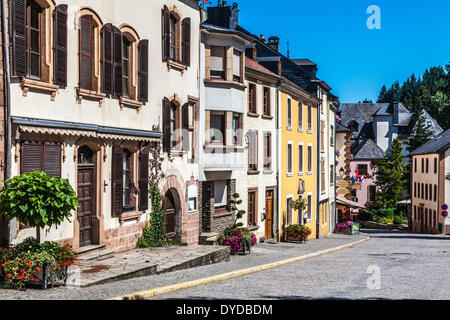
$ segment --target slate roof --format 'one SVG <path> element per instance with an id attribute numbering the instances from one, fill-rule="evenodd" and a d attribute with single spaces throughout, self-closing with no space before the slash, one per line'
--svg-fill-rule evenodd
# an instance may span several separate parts
<path id="1" fill-rule="evenodd" d="M 354 143 L 352 147 L 351 148 L 351 152 L 353 156 L 353 160 L 357 160 L 380 159 L 384 158 L 384 154 L 385 154 L 381 148 L 371 139 L 366 139 L 361 142 L 357 143 Z"/>
<path id="2" fill-rule="evenodd" d="M 247 57 L 245 57 L 245 64 L 246 68 L 249 68 L 266 74 L 278 78 L 279 76 L 274 73 L 263 66 L 259 64 L 253 60 Z"/>
<path id="3" fill-rule="evenodd" d="M 449 148 L 450 148 L 450 129 L 446 130 L 448 131 L 443 132 L 437 136 L 433 139 L 421 146 L 409 154 L 409 156 L 419 155 L 424 154 L 432 154 L 436 153 L 438 154 L 444 151 Z"/>
<path id="4" fill-rule="evenodd" d="M 350 131 L 352 130 L 342 125 L 341 123 L 337 122 L 336 123 L 336 132 L 345 132 Z"/>

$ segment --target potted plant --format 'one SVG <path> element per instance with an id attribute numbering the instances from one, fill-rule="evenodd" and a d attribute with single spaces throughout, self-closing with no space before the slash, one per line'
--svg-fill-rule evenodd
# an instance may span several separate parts
<path id="1" fill-rule="evenodd" d="M 294 242 L 301 243 L 306 241 L 307 237 L 311 234 L 311 230 L 307 227 L 304 225 L 295 224 L 297 225 L 291 225 L 287 227 L 285 231 L 284 238 L 286 242 Z"/>
<path id="2" fill-rule="evenodd" d="M 351 226 L 350 226 L 346 223 L 338 223 L 335 228 L 334 233 L 347 234 L 351 234 Z"/>

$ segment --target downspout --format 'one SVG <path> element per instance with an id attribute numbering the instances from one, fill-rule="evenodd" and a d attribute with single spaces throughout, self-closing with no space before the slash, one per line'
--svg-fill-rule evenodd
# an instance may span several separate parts
<path id="1" fill-rule="evenodd" d="M 277 185 L 277 191 L 276 204 L 277 208 L 276 231 L 276 238 L 279 242 L 280 231 L 281 203 L 281 194 L 280 175 L 281 153 L 280 149 L 281 147 L 281 141 L 280 132 L 281 128 L 280 119 L 280 101 L 281 97 L 280 93 L 281 81 L 277 85 L 277 102 L 276 104 L 277 108 L 275 113 L 276 115 L 276 137 L 277 141 L 276 145 L 277 165 L 277 171 L 276 175 Z"/>
<path id="2" fill-rule="evenodd" d="M 320 84 L 317 88 L 317 93 L 319 101 L 316 110 L 317 114 L 316 119 L 316 130 L 317 134 L 316 137 L 317 141 L 316 160 L 316 214 L 316 239 L 320 239 L 320 209 L 319 211 L 320 205 L 320 152 L 321 148 L 320 143 L 320 108 L 323 101 L 320 96 Z"/>
<path id="3" fill-rule="evenodd" d="M 6 121 L 5 128 L 6 126 L 6 143 L 4 156 L 5 158 L 5 181 L 11 177 L 11 163 L 10 159 L 11 141 L 11 120 L 10 85 L 10 69 L 9 52 L 7 30 L 7 21 L 6 17 L 7 13 L 6 6 L 6 0 L 2 0 L 2 6 L 1 10 L 2 18 L 1 26 L 2 38 L 3 62 L 3 69 L 5 73 L 5 79 L 6 81 L 5 86 L 6 90 L 5 99 L 5 113 L 4 117 Z M 5 223 L 5 239 L 6 244 L 9 244 L 11 237 L 10 232 L 10 228 L 8 227 L 8 223 Z M 11 230 L 15 230 L 15 219 L 11 223 Z"/>

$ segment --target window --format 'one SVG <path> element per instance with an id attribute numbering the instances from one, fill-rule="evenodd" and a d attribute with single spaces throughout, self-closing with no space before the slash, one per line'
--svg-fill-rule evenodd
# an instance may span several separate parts
<path id="1" fill-rule="evenodd" d="M 425 185 L 425 200 L 429 200 L 429 196 L 428 198 L 429 194 L 429 190 L 428 186 L 430 185 L 426 184 Z"/>
<path id="2" fill-rule="evenodd" d="M 368 174 L 368 165 L 366 164 L 358 164 L 358 174 L 360 177 L 365 176 Z"/>
<path id="3" fill-rule="evenodd" d="M 88 90 L 96 90 L 94 83 L 94 76 L 93 72 L 94 68 L 94 35 L 94 18 L 90 15 L 86 15 L 81 17 L 80 35 L 79 58 L 79 65 L 80 71 L 79 75 L 80 79 L 80 88 Z"/>
<path id="4" fill-rule="evenodd" d="M 414 197 L 417 197 L 417 182 L 414 182 Z"/>
<path id="5" fill-rule="evenodd" d="M 178 21 L 175 17 L 175 16 L 171 14 L 170 16 L 169 23 L 169 59 L 173 60 L 177 60 L 177 50 L 176 52 L 177 44 L 177 27 Z"/>
<path id="6" fill-rule="evenodd" d="M 308 127 L 307 131 L 311 133 L 312 129 L 312 106 L 310 105 L 308 105 L 308 110 L 307 108 L 308 112 L 307 117 L 308 117 L 307 122 L 308 120 Z"/>
<path id="7" fill-rule="evenodd" d="M 233 81 L 240 82 L 242 82 L 242 52 L 241 52 L 237 50 L 233 50 Z"/>
<path id="8" fill-rule="evenodd" d="M 263 104 L 264 102 L 263 109 L 264 109 L 263 112 L 264 116 L 266 116 L 270 117 L 271 115 L 271 103 L 270 88 L 268 87 L 264 87 L 263 90 Z"/>
<path id="9" fill-rule="evenodd" d="M 437 158 L 434 158 L 434 174 L 437 174 Z"/>
<path id="10" fill-rule="evenodd" d="M 286 205 L 287 209 L 286 210 L 287 216 L 287 220 L 286 222 L 289 227 L 292 223 L 293 207 L 293 199 L 288 197 Z"/>
<path id="11" fill-rule="evenodd" d="M 210 121 L 210 142 L 214 143 L 219 144 L 225 145 L 225 114 L 222 112 L 211 112 Z"/>
<path id="12" fill-rule="evenodd" d="M 287 103 L 287 127 L 288 129 L 292 129 L 292 101 L 289 97 Z"/>
<path id="13" fill-rule="evenodd" d="M 421 168 L 422 166 L 421 170 L 423 174 L 424 172 L 425 167 L 424 164 L 424 158 L 422 158 L 421 161 Z"/>
<path id="14" fill-rule="evenodd" d="M 430 172 L 429 171 L 429 160 L 427 157 L 426 162 L 426 173 Z"/>
<path id="15" fill-rule="evenodd" d="M 221 207 L 223 207 L 222 208 L 227 206 L 227 181 L 214 181 L 214 205 L 216 208 Z"/>
<path id="16" fill-rule="evenodd" d="M 414 172 L 417 172 L 417 158 L 415 158 L 414 161 Z"/>
<path id="17" fill-rule="evenodd" d="M 234 145 L 242 145 L 242 114 L 234 113 L 233 116 L 233 124 L 232 122 L 233 128 L 233 141 Z"/>
<path id="18" fill-rule="evenodd" d="M 132 56 L 131 45 L 130 41 L 125 37 L 123 37 L 123 43 L 122 47 L 123 51 L 122 56 L 122 91 L 124 96 L 126 97 L 130 97 L 132 92 L 131 85 L 130 77 L 132 74 L 132 70 L 131 66 L 133 65 L 133 61 L 131 60 Z"/>
<path id="19" fill-rule="evenodd" d="M 189 17 L 182 20 L 182 18 L 177 10 L 169 10 L 166 5 L 162 10 L 162 53 L 163 61 L 167 61 L 170 68 L 175 68 L 181 70 L 190 65 L 190 30 L 191 20 Z M 182 64 L 181 68 L 179 64 Z"/>
<path id="20" fill-rule="evenodd" d="M 28 173 L 34 170 L 46 172 L 46 173 L 55 177 L 61 177 L 61 146 L 59 143 L 47 142 L 23 142 L 21 146 L 21 173 Z"/>
<path id="21" fill-rule="evenodd" d="M 192 212 L 197 210 L 197 186 L 195 185 L 190 185 L 188 188 L 188 212 Z"/>
<path id="22" fill-rule="evenodd" d="M 300 100 L 298 104 L 298 130 L 302 131 L 303 129 L 303 104 L 301 100 Z"/>
<path id="23" fill-rule="evenodd" d="M 256 208 L 257 208 L 256 202 L 257 200 L 256 191 L 249 191 L 248 194 L 248 225 L 251 226 L 256 226 L 257 224 L 256 220 L 257 212 Z"/>
<path id="24" fill-rule="evenodd" d="M 248 152 L 248 170 L 251 171 L 257 171 L 258 169 L 258 133 L 255 131 L 248 133 L 248 141 L 249 145 Z"/>
<path id="25" fill-rule="evenodd" d="M 312 174 L 312 146 L 308 146 L 307 149 L 307 166 L 308 174 Z"/>
<path id="26" fill-rule="evenodd" d="M 371 185 L 369 186 L 368 187 L 368 196 L 370 202 L 371 200 L 371 202 L 376 200 L 376 187 L 375 185 Z"/>
<path id="27" fill-rule="evenodd" d="M 330 186 L 333 186 L 334 184 L 334 167 L 332 164 L 330 167 Z"/>
<path id="28" fill-rule="evenodd" d="M 334 146 L 334 127 L 332 124 L 330 127 L 330 146 Z"/>
<path id="29" fill-rule="evenodd" d="M 126 149 L 123 149 L 122 167 L 123 181 L 123 205 L 125 212 L 129 209 L 134 209 L 133 204 L 132 206 L 131 200 L 133 181 L 132 173 L 131 168 L 132 157 L 130 152 Z"/>
<path id="30" fill-rule="evenodd" d="M 292 143 L 288 143 L 287 148 L 287 172 L 288 174 L 292 174 L 292 151 L 293 153 L 292 147 Z"/>
<path id="31" fill-rule="evenodd" d="M 170 114 L 170 132 L 172 133 L 171 136 L 170 143 L 171 141 L 171 148 L 175 148 L 177 146 L 178 140 L 176 136 L 176 134 L 174 134 L 177 128 L 177 106 L 173 103 L 171 103 Z"/>
<path id="32" fill-rule="evenodd" d="M 320 138 L 321 152 L 324 152 L 325 148 L 324 142 L 325 140 L 325 130 L 324 121 L 321 120 L 320 123 Z"/>
<path id="33" fill-rule="evenodd" d="M 325 180 L 325 160 L 323 160 L 325 159 L 321 160 L 321 192 L 324 193 L 325 191 L 325 183 L 326 185 Z"/>
<path id="34" fill-rule="evenodd" d="M 249 83 L 248 98 L 248 112 L 252 114 L 257 114 L 256 99 L 256 85 L 251 83 Z"/>
<path id="35" fill-rule="evenodd" d="M 211 50 L 210 65 L 211 63 L 210 72 L 210 77 L 213 78 L 217 78 L 225 80 L 225 66 L 226 48 L 224 47 L 213 46 L 212 45 Z"/>
<path id="36" fill-rule="evenodd" d="M 303 174 L 303 156 L 304 158 L 303 149 L 303 144 L 299 144 L 298 147 L 298 170 L 299 174 Z"/>
<path id="37" fill-rule="evenodd" d="M 313 195 L 309 194 L 307 196 L 307 219 L 311 221 L 312 219 L 312 196 Z"/>
<path id="38" fill-rule="evenodd" d="M 434 197 L 433 201 L 436 202 L 437 200 L 437 185 L 434 185 Z"/>
<path id="39" fill-rule="evenodd" d="M 26 25 L 27 43 L 27 61 L 28 69 L 27 76 L 36 78 L 40 78 L 41 72 L 40 68 L 41 60 L 40 48 L 41 32 L 40 22 L 42 13 L 42 9 L 36 2 L 32 1 L 27 1 L 27 21 Z"/>
<path id="40" fill-rule="evenodd" d="M 173 154 L 180 154 L 191 151 L 190 148 L 190 143 L 191 129 L 189 126 L 189 120 L 190 112 L 189 110 L 190 102 L 186 103 L 182 106 L 180 99 L 173 99 L 172 101 L 167 98 L 164 98 L 163 103 L 163 108 L 162 112 L 163 118 L 163 151 L 168 152 L 174 150 Z"/>
<path id="41" fill-rule="evenodd" d="M 264 136 L 264 168 L 270 170 L 272 167 L 272 137 L 271 133 L 265 133 Z"/>

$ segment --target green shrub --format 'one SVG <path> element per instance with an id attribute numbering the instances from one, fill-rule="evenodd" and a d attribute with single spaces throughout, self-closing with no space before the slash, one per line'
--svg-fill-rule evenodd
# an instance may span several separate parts
<path id="1" fill-rule="evenodd" d="M 22 223 L 28 226 L 42 228 L 46 226 L 60 225 L 66 218 L 70 222 L 71 211 L 76 209 L 78 205 L 78 200 L 75 192 L 67 179 L 56 178 L 39 171 L 34 171 L 6 180 L 3 189 L 0 191 L 2 194 L 0 198 L 0 212 L 9 220 L 16 218 Z"/>
<path id="2" fill-rule="evenodd" d="M 395 209 L 391 208 L 382 208 L 378 210 L 377 216 L 382 217 L 388 218 L 390 219 L 394 219 L 395 211 Z"/>
<path id="3" fill-rule="evenodd" d="M 402 216 L 396 215 L 395 214 L 393 221 L 394 224 L 402 224 L 404 222 L 404 218 Z"/>

